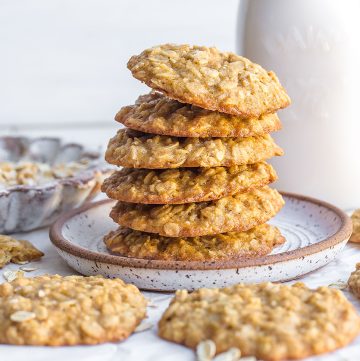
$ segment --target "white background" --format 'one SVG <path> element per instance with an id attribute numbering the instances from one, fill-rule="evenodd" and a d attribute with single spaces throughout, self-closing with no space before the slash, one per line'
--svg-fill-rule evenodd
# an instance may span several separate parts
<path id="1" fill-rule="evenodd" d="M 105 139 L 111 132 L 104 129 L 119 127 L 113 120 L 114 115 L 121 106 L 132 103 L 138 95 L 147 91 L 146 87 L 132 77 L 126 66 L 129 57 L 148 47 L 166 42 L 214 45 L 225 50 L 234 50 L 238 0 L 105 0 L 0 0 L 0 134 L 15 132 L 30 134 L 51 134 L 52 129 L 58 134 L 73 138 L 92 138 L 96 133 Z M 64 132 L 67 127 L 74 131 L 70 135 Z"/>

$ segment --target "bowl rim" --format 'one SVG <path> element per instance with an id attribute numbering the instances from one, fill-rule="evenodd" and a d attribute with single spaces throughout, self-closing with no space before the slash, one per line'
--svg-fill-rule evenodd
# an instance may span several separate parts
<path id="1" fill-rule="evenodd" d="M 86 204 L 78 208 L 62 214 L 53 224 L 50 228 L 49 232 L 49 236 L 52 243 L 57 249 L 76 257 L 91 261 L 124 267 L 137 268 L 145 268 L 169 270 L 204 270 L 237 269 L 251 267 L 264 266 L 282 262 L 306 257 L 320 252 L 333 247 L 349 239 L 352 232 L 352 222 L 349 216 L 343 211 L 337 207 L 327 202 L 311 197 L 299 194 L 287 192 L 280 192 L 283 196 L 311 203 L 327 208 L 336 214 L 340 218 L 341 224 L 338 230 L 331 236 L 317 243 L 298 249 L 277 254 L 242 260 L 210 261 L 179 261 L 149 260 L 137 258 L 133 258 L 117 255 L 101 253 L 89 250 L 73 243 L 65 238 L 62 233 L 63 226 L 71 219 L 79 214 L 87 211 L 92 208 L 98 207 L 115 201 L 111 199 L 107 199 Z"/>
<path id="2" fill-rule="evenodd" d="M 67 141 L 61 137 L 51 136 L 30 137 L 19 135 L 2 135 L 0 139 L 9 139 L 31 141 L 29 142 L 45 140 L 59 142 L 61 148 L 65 148 L 71 146 L 75 146 L 79 147 L 84 155 L 89 155 L 89 158 L 92 159 L 93 163 L 90 162 L 88 166 L 72 176 L 62 178 L 54 179 L 42 184 L 26 185 L 14 185 L 0 189 L 0 197 L 4 196 L 8 196 L 12 193 L 19 192 L 23 193 L 36 191 L 37 192 L 47 192 L 53 190 L 60 185 L 69 186 L 75 186 L 88 184 L 90 182 L 95 178 L 98 173 L 105 174 L 110 173 L 112 168 L 102 159 L 102 153 L 99 151 L 93 151 L 84 146 L 83 144 L 71 141 Z"/>

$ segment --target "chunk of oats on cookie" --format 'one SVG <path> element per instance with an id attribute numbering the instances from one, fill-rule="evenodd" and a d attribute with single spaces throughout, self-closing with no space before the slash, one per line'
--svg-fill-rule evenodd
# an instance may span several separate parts
<path id="1" fill-rule="evenodd" d="M 360 263 L 358 263 L 357 262 L 355 271 L 352 272 L 349 278 L 348 282 L 349 288 L 352 293 L 359 298 L 360 298 Z"/>
<path id="2" fill-rule="evenodd" d="M 239 232 L 246 231 L 258 225 L 266 222 L 278 213 L 284 204 L 282 196 L 275 190 L 265 186 L 266 187 L 252 190 L 246 193 L 237 194 L 219 199 L 215 201 L 181 204 L 154 205 L 127 203 L 119 201 L 113 208 L 110 215 L 115 222 L 122 226 L 140 231 L 159 234 L 168 237 L 192 237 L 216 234 L 228 232 Z"/>
<path id="3" fill-rule="evenodd" d="M 271 71 L 267 71 L 260 66 L 243 57 L 230 52 L 222 52 L 213 47 L 169 44 L 164 44 L 144 50 L 141 54 L 131 57 L 127 65 L 133 76 L 152 88 L 161 92 L 169 97 L 184 103 L 193 104 L 206 109 L 247 117 L 257 117 L 263 114 L 271 113 L 290 104 L 290 99 L 275 74 Z"/>
<path id="4" fill-rule="evenodd" d="M 114 165 L 132 168 L 141 168 L 154 169 L 188 167 L 212 167 L 223 166 L 228 167 L 236 165 L 251 164 L 259 162 L 275 156 L 279 156 L 283 154 L 283 150 L 278 146 L 269 134 L 244 138 L 193 138 L 175 137 L 151 134 L 139 132 L 128 129 L 120 129 L 114 137 L 109 142 L 105 156 L 107 162 Z"/>
<path id="5" fill-rule="evenodd" d="M 179 204 L 214 200 L 238 193 L 244 193 L 250 190 L 264 186 L 276 180 L 277 176 L 271 165 L 263 162 L 253 164 L 229 167 L 197 168 L 162 169 L 153 169 L 153 170 L 133 168 L 124 168 L 114 173 L 103 182 L 102 189 L 110 198 L 125 202 L 149 204 Z"/>
<path id="6" fill-rule="evenodd" d="M 182 261 L 203 261 L 236 260 L 253 258 L 262 256 L 270 253 L 277 245 L 282 244 L 285 240 L 277 228 L 266 224 L 262 224 L 251 229 L 245 232 L 231 232 L 214 235 L 195 237 L 165 237 L 152 233 L 148 233 L 137 231 L 127 228 L 119 227 L 116 231 L 112 231 L 104 237 L 104 241 L 109 251 L 122 256 L 155 260 Z"/>
<path id="7" fill-rule="evenodd" d="M 146 315 L 146 299 L 135 286 L 125 283 L 119 279 L 106 279 L 100 276 L 94 277 L 72 276 L 63 277 L 58 275 L 46 275 L 32 278 L 18 278 L 11 282 L 0 284 L 0 343 L 6 344 L 59 346 L 64 345 L 96 344 L 123 340 L 131 334 Z"/>
<path id="8" fill-rule="evenodd" d="M 271 283 L 260 284 L 241 284 L 221 289 L 202 289 L 189 293 L 185 290 L 178 291 L 159 322 L 159 336 L 167 340 L 186 345 L 194 349 L 201 341 L 212 340 L 216 346 L 216 352 L 220 353 L 234 347 L 241 350 L 241 356 L 253 356 L 265 361 L 275 361 L 304 358 L 333 351 L 350 343 L 360 333 L 360 318 L 353 306 L 339 290 L 323 287 L 311 290 L 302 283 L 297 283 L 291 286 Z"/>
<path id="9" fill-rule="evenodd" d="M 351 236 L 349 240 L 350 242 L 359 243 L 360 243 L 360 208 L 356 210 L 353 213 L 351 217 L 353 225 L 353 231 Z"/>
<path id="10" fill-rule="evenodd" d="M 168 98 L 161 94 L 153 92 L 139 97 L 135 104 L 123 107 L 115 116 L 115 120 L 123 124 L 129 128 L 147 133 L 184 137 L 247 137 L 257 135 L 263 135 L 281 129 L 281 122 L 276 114 L 266 114 L 259 117 L 245 118 L 224 113 L 212 111 L 188 104 L 181 103 L 173 99 Z"/>
<path id="11" fill-rule="evenodd" d="M 42 257 L 45 254 L 39 250 L 35 247 L 28 241 L 24 240 L 18 240 L 6 235 L 0 235 L 0 268 L 4 267 L 9 262 L 20 264 L 27 261 L 31 261 L 36 260 Z"/>

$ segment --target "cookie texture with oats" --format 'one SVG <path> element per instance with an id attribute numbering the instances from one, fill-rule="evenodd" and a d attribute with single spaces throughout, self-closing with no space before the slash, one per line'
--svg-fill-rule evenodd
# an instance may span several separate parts
<path id="1" fill-rule="evenodd" d="M 182 344 L 194 349 L 201 341 L 212 340 L 216 345 L 216 351 L 220 353 L 234 347 L 241 349 L 241 356 L 254 356 L 258 359 L 269 361 L 275 361 L 306 358 L 311 356 L 333 351 L 348 344 L 360 333 L 360 318 L 353 306 L 339 290 L 323 287 L 311 290 L 302 283 L 297 283 L 291 286 L 269 283 L 260 284 L 239 284 L 231 287 L 220 289 L 202 289 L 189 293 L 185 290 L 178 291 L 159 322 L 159 336 L 167 340 Z"/>
<path id="2" fill-rule="evenodd" d="M 146 300 L 135 286 L 126 284 L 120 279 L 107 279 L 98 276 L 94 277 L 46 275 L 32 278 L 18 278 L 10 283 L 4 283 L 0 285 L 0 343 L 20 345 L 44 345 L 51 346 L 93 344 L 123 340 L 131 334 L 146 314 Z"/>
<path id="3" fill-rule="evenodd" d="M 290 99 L 286 92 L 273 72 L 264 70 L 260 65 L 256 64 L 245 58 L 230 52 L 222 52 L 213 47 L 168 44 L 164 44 L 145 50 L 139 55 L 132 56 L 127 65 L 133 76 L 152 88 L 161 92 L 168 96 L 181 102 L 196 105 L 202 108 L 236 115 L 244 117 L 258 117 L 262 114 L 271 113 L 290 104 Z"/>
<path id="4" fill-rule="evenodd" d="M 225 261 L 233 259 L 246 259 L 263 256 L 271 252 L 277 245 L 282 244 L 285 240 L 278 229 L 267 224 L 262 224 L 251 229 L 245 232 L 233 232 L 189 238 L 181 237 L 166 237 L 151 233 L 147 233 L 121 227 L 105 236 L 104 241 L 109 251 L 122 256 L 154 260 L 183 261 L 214 261 L 221 260 Z"/>
<path id="5" fill-rule="evenodd" d="M 264 162 L 260 162 L 255 164 L 229 167 L 199 168 L 184 168 L 159 170 L 155 170 L 124 168 L 114 173 L 103 182 L 102 189 L 110 198 L 125 202 L 149 204 L 178 204 L 214 200 L 238 193 L 243 193 L 252 189 L 264 186 L 276 180 L 277 176 L 272 166 Z"/>
<path id="6" fill-rule="evenodd" d="M 269 114 L 251 118 L 243 118 L 229 114 L 212 111 L 188 104 L 181 103 L 175 100 L 154 92 L 147 95 L 140 96 L 134 105 L 123 107 L 116 115 L 114 119 L 129 128 L 147 133 L 184 137 L 247 137 L 257 135 L 261 135 L 281 129 L 281 122 L 276 114 Z"/>
<path id="7" fill-rule="evenodd" d="M 360 298 L 360 263 L 358 263 L 357 262 L 355 271 L 352 272 L 348 281 L 349 288 L 353 294 L 359 298 Z"/>
<path id="8" fill-rule="evenodd" d="M 115 165 L 132 168 L 145 168 L 149 169 L 191 167 L 211 167 L 224 166 L 228 167 L 236 165 L 250 164 L 265 160 L 274 156 L 279 156 L 283 154 L 282 149 L 276 145 L 270 135 L 258 136 L 243 138 L 190 138 L 174 137 L 142 133 L 128 129 L 121 129 L 117 133 L 109 142 L 105 156 L 107 162 Z"/>
<path id="9" fill-rule="evenodd" d="M 36 260 L 42 257 L 45 254 L 39 250 L 28 241 L 24 240 L 18 240 L 6 235 L 0 235 L 0 268 L 3 268 L 7 264 L 11 262 L 14 263 L 19 263 Z"/>
<path id="10" fill-rule="evenodd" d="M 351 217 L 352 222 L 353 226 L 353 231 L 351 236 L 349 240 L 350 242 L 359 243 L 360 243 L 360 209 L 358 209 L 354 211 Z"/>
<path id="11" fill-rule="evenodd" d="M 149 205 L 118 202 L 111 211 L 110 215 L 115 222 L 124 227 L 145 232 L 156 233 L 163 236 L 172 237 L 192 237 L 230 232 L 235 232 L 246 231 L 258 225 L 266 222 L 276 214 L 283 207 L 284 201 L 280 194 L 276 190 L 266 187 L 252 190 L 246 193 L 237 194 L 214 201 L 172 205 Z"/>

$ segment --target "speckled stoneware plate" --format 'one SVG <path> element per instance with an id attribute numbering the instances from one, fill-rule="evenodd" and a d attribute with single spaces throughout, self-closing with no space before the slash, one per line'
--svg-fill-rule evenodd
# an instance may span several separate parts
<path id="1" fill-rule="evenodd" d="M 111 255 L 106 249 L 102 240 L 104 235 L 117 227 L 108 215 L 115 201 L 106 200 L 86 205 L 61 216 L 50 230 L 50 238 L 60 255 L 70 267 L 85 275 L 101 274 L 108 277 L 118 277 L 143 289 L 152 290 L 170 291 L 182 288 L 190 290 L 202 287 L 222 287 L 241 282 L 284 281 L 300 277 L 325 265 L 336 257 L 349 239 L 352 229 L 351 220 L 343 211 L 327 203 L 315 199 L 293 194 L 283 193 L 286 204 L 282 210 L 270 223 L 279 227 L 286 240 L 284 244 L 276 248 L 270 255 L 255 259 L 226 262 L 174 262 L 138 259 Z"/>

